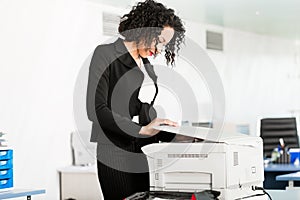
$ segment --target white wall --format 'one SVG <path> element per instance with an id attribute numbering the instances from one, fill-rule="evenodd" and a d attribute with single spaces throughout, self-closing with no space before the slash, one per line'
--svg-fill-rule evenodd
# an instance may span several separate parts
<path id="1" fill-rule="evenodd" d="M 105 39 L 102 35 L 102 10 L 112 10 L 119 11 L 90 1 L 78 0 L 39 0 L 17 1 L 1 0 L 0 15 L 1 32 L 0 45 L 1 62 L 0 73 L 0 90 L 1 94 L 0 103 L 0 130 L 9 134 L 9 142 L 14 149 L 14 181 L 16 188 L 39 188 L 47 190 L 47 194 L 38 196 L 33 199 L 43 199 L 54 200 L 59 198 L 58 175 L 56 169 L 71 164 L 70 134 L 75 128 L 73 120 L 73 91 L 76 78 L 81 66 L 97 45 Z"/>
<path id="2" fill-rule="evenodd" d="M 79 0 L 38 0 L 18 1 L 2 0 L 0 10 L 0 22 L 1 26 L 0 51 L 1 56 L 0 79 L 0 130 L 9 133 L 9 141 L 14 149 L 14 161 L 15 187 L 28 188 L 45 188 L 48 194 L 34 198 L 51 200 L 58 199 L 58 175 L 55 169 L 71 164 L 71 154 L 69 146 L 69 133 L 75 129 L 73 119 L 72 96 L 76 78 L 81 66 L 97 44 L 107 39 L 101 35 L 101 27 L 102 11 L 105 10 L 119 13 L 124 11 L 99 4 L 95 1 Z M 223 31 L 225 48 L 223 53 L 212 51 L 208 51 L 219 71 L 224 85 L 226 97 L 226 115 L 227 121 L 235 123 L 250 123 L 252 134 L 255 129 L 256 119 L 259 114 L 265 116 L 280 113 L 287 113 L 292 109 L 300 109 L 300 80 L 295 78 L 288 78 L 299 66 L 295 66 L 294 57 L 296 50 L 295 44 L 291 41 L 248 33 L 190 22 L 186 22 L 187 34 L 204 47 L 205 33 L 206 28 Z"/>
<path id="3" fill-rule="evenodd" d="M 277 116 L 281 115 L 290 116 L 292 112 L 300 109 L 300 64 L 296 58 L 299 54 L 300 46 L 295 41 L 279 38 L 270 37 L 236 30 L 208 25 L 203 25 L 191 22 L 187 23 L 188 34 L 196 40 L 200 35 L 199 44 L 205 47 L 204 39 L 206 30 L 220 31 L 224 33 L 224 52 L 220 52 L 208 50 L 208 54 L 212 59 L 216 66 L 222 79 L 224 86 L 226 98 L 226 122 L 242 124 L 246 123 L 250 124 L 250 134 L 256 135 L 256 122 L 259 116 L 262 117 Z"/>
<path id="4" fill-rule="evenodd" d="M 299 113 L 300 107 L 300 62 L 296 60 L 300 55 L 299 51 L 300 47 L 295 41 L 281 38 L 277 38 L 210 25 L 193 22 L 185 20 L 187 30 L 186 35 L 197 43 L 204 49 L 206 49 L 206 30 L 214 31 L 223 33 L 224 45 L 224 51 L 205 50 L 214 63 L 221 77 L 225 91 L 226 101 L 225 125 L 231 128 L 236 124 L 241 124 L 250 125 L 250 135 L 257 135 L 257 120 L 262 117 L 292 116 L 292 113 Z M 188 72 L 191 68 L 189 64 L 179 60 L 175 69 L 183 75 L 194 87 L 197 100 L 199 104 L 199 113 L 198 120 L 203 121 L 210 121 L 212 112 L 209 106 L 213 106 L 209 95 L 208 88 L 203 87 L 204 80 L 200 80 L 201 77 L 195 75 L 193 71 Z M 170 119 L 197 121 L 195 118 L 183 119 L 179 117 L 182 112 L 168 107 L 179 106 L 171 100 L 166 94 L 165 101 L 158 97 L 157 102 L 163 107 L 168 108 L 164 111 L 172 114 Z"/>

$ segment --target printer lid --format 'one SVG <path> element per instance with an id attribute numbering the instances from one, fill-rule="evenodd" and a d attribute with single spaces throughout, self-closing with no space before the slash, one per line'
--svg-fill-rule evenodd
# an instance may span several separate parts
<path id="1" fill-rule="evenodd" d="M 181 126 L 175 127 L 171 126 L 167 126 L 163 125 L 165 126 L 154 126 L 153 128 L 158 130 L 175 133 L 178 134 L 187 136 L 201 139 L 212 142 L 224 143 L 228 144 L 245 145 L 256 146 L 258 142 L 262 141 L 260 137 L 245 135 L 246 134 L 234 133 L 226 132 L 218 133 L 212 128 L 201 127 L 187 126 Z"/>

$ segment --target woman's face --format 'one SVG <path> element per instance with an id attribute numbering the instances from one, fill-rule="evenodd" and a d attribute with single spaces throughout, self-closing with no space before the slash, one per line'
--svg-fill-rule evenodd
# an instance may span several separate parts
<path id="1" fill-rule="evenodd" d="M 164 46 L 168 44 L 172 38 L 174 34 L 174 29 L 171 27 L 164 27 L 161 33 L 162 34 L 158 36 L 158 42 L 156 46 L 157 50 L 157 53 L 161 53 L 163 51 L 164 47 Z M 155 52 L 155 40 L 152 41 L 150 48 L 145 46 L 145 44 L 143 44 L 139 45 L 138 52 L 141 57 L 146 58 L 149 56 L 152 56 Z"/>

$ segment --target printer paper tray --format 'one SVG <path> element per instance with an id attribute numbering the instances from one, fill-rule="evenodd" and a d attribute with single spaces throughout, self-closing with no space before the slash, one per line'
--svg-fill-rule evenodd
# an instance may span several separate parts
<path id="1" fill-rule="evenodd" d="M 211 189 L 212 179 L 211 174 L 207 173 L 199 172 L 166 172 L 165 174 L 164 172 L 165 183 L 164 185 L 166 190 L 177 190 L 175 191 L 184 190 L 194 190 L 192 191 L 199 190 L 204 190 Z"/>

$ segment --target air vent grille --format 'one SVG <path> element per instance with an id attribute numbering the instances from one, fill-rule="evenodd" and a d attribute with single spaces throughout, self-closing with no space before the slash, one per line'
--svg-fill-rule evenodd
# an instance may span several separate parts
<path id="1" fill-rule="evenodd" d="M 120 16 L 119 16 L 115 14 L 103 12 L 103 34 L 107 36 L 115 36 L 118 32 L 118 28 L 120 21 Z"/>
<path id="2" fill-rule="evenodd" d="M 206 31 L 206 47 L 207 49 L 211 49 L 216 50 L 223 51 L 223 34 L 221 33 L 214 32 L 210 31 Z"/>
<path id="3" fill-rule="evenodd" d="M 163 166 L 163 164 L 162 159 L 157 159 L 157 167 L 159 168 Z"/>
<path id="4" fill-rule="evenodd" d="M 238 152 L 233 152 L 233 158 L 234 156 L 233 162 L 234 160 L 233 165 L 236 166 L 237 166 L 239 162 L 238 159 Z"/>
<path id="5" fill-rule="evenodd" d="M 168 158 L 207 158 L 208 156 L 208 154 L 168 154 Z"/>

